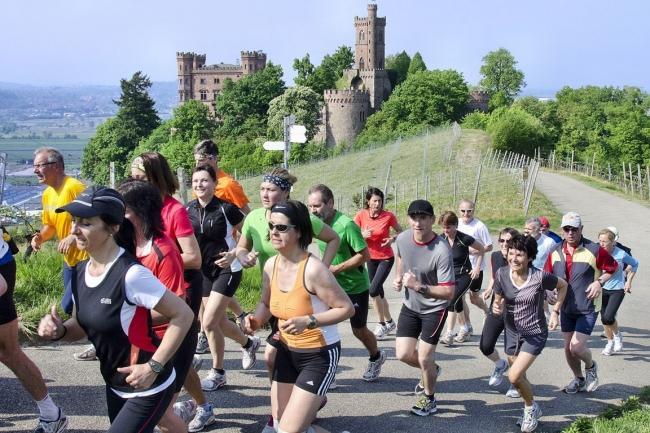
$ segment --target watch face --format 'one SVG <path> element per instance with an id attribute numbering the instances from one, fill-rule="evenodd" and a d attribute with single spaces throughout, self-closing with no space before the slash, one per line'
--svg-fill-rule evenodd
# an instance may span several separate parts
<path id="1" fill-rule="evenodd" d="M 148 363 L 151 368 L 153 372 L 158 373 L 162 372 L 164 366 L 156 361 L 152 360 L 151 359 Z"/>

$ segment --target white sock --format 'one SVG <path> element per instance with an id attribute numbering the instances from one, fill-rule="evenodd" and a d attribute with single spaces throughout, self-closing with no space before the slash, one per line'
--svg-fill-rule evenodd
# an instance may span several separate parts
<path id="1" fill-rule="evenodd" d="M 60 418 L 61 414 L 59 407 L 53 402 L 52 398 L 48 394 L 44 399 L 40 401 L 36 401 L 40 414 L 40 418 L 44 421 L 55 421 Z"/>

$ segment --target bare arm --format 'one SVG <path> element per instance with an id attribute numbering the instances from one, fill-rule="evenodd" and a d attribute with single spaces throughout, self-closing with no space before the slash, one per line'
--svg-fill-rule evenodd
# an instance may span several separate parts
<path id="1" fill-rule="evenodd" d="M 317 238 L 327 244 L 325 250 L 323 254 L 322 261 L 325 266 L 330 266 L 335 256 L 337 251 L 340 244 L 340 240 L 338 235 L 332 228 L 325 224 L 322 229 Z"/>
<path id="2" fill-rule="evenodd" d="M 201 258 L 200 249 L 196 238 L 193 233 L 192 235 L 177 238 L 177 241 L 181 249 L 181 255 L 183 263 L 185 269 L 200 269 L 201 265 Z"/>
<path id="3" fill-rule="evenodd" d="M 346 270 L 360 267 L 370 260 L 370 254 L 367 247 L 362 250 L 347 260 L 343 262 L 336 265 L 330 265 L 330 271 L 335 275 Z"/>
<path id="4" fill-rule="evenodd" d="M 395 256 L 395 275 L 393 283 L 393 288 L 397 291 L 401 291 L 402 287 L 403 277 L 403 269 L 401 257 L 398 253 Z"/>
<path id="5" fill-rule="evenodd" d="M 51 225 L 43 225 L 40 231 L 33 236 L 31 240 L 31 245 L 34 250 L 39 250 L 42 244 L 42 243 L 46 242 L 51 239 L 55 235 L 56 231 L 55 227 Z"/>
<path id="6" fill-rule="evenodd" d="M 559 316 L 563 302 L 565 298 L 567 291 L 568 285 L 566 281 L 562 278 L 558 278 L 556 289 L 558 293 L 557 297 L 557 301 L 552 310 L 548 325 L 549 329 L 553 330 L 557 328 L 559 320 Z"/>
<path id="7" fill-rule="evenodd" d="M 69 342 L 77 341 L 87 336 L 78 323 L 76 317 L 76 307 L 73 307 L 73 312 L 71 318 L 63 322 L 57 312 L 55 305 L 52 305 L 50 313 L 43 317 L 39 323 L 38 332 L 39 336 L 45 339 L 58 341 L 59 340 Z"/>
<path id="8" fill-rule="evenodd" d="M 472 249 L 475 251 L 475 255 L 477 258 L 476 265 L 470 273 L 470 278 L 475 279 L 479 277 L 485 252 L 486 251 L 483 245 L 479 241 L 475 240 L 470 247 Z"/>
<path id="9" fill-rule="evenodd" d="M 268 260 L 265 264 L 262 274 L 262 289 L 260 302 L 258 304 L 254 313 L 247 315 L 244 319 L 244 328 L 247 333 L 251 334 L 265 324 L 271 318 L 270 305 L 270 278 L 277 255 Z"/>

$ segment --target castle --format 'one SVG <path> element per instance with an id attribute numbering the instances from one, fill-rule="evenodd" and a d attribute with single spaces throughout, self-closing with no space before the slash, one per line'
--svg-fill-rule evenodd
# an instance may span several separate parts
<path id="1" fill-rule="evenodd" d="M 207 105 L 214 115 L 215 102 L 223 86 L 225 79 L 236 81 L 247 75 L 257 72 L 266 66 L 266 54 L 261 51 L 241 51 L 241 62 L 237 64 L 229 64 L 221 63 L 213 65 L 205 65 L 206 55 L 189 52 L 176 52 L 178 71 L 178 84 L 179 100 L 181 104 L 186 101 L 194 99 L 202 102 Z"/>

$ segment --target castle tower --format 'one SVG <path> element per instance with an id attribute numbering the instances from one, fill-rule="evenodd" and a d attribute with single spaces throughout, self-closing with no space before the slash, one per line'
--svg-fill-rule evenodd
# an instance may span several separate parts
<path id="1" fill-rule="evenodd" d="M 252 74 L 262 69 L 266 66 L 266 54 L 261 51 L 241 51 L 241 65 L 244 75 Z"/>
<path id="2" fill-rule="evenodd" d="M 177 60 L 178 69 L 177 70 L 179 83 L 178 81 L 179 100 L 181 103 L 194 98 L 192 90 L 193 86 L 192 79 L 192 68 L 193 70 L 196 54 L 191 52 L 176 52 Z M 205 62 L 205 56 L 203 58 Z"/>
<path id="3" fill-rule="evenodd" d="M 368 17 L 355 17 L 355 69 L 365 70 L 380 69 L 384 69 L 385 57 L 385 35 L 386 17 L 377 17 L 377 5 L 373 3 L 367 5 Z"/>
<path id="4" fill-rule="evenodd" d="M 339 144 L 344 144 L 351 145 L 364 126 L 368 115 L 370 114 L 370 98 L 367 91 L 351 89 L 337 90 L 324 90 L 324 97 L 325 105 L 322 113 L 325 127 L 324 134 L 324 138 L 328 146 L 333 147 Z"/>

